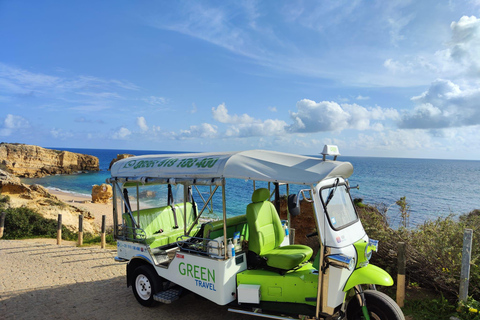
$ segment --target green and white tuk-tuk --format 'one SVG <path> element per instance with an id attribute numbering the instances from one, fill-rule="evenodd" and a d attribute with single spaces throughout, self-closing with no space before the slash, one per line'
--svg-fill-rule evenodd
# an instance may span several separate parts
<path id="1" fill-rule="evenodd" d="M 402 312 L 392 299 L 375 289 L 375 285 L 391 286 L 394 282 L 387 272 L 369 263 L 372 251 L 376 251 L 378 242 L 368 238 L 354 208 L 347 179 L 354 171 L 350 163 L 336 161 L 339 149 L 335 146 L 324 146 L 323 159 L 270 151 L 256 150 L 237 152 L 174 154 L 139 156 L 121 160 L 112 165 L 110 182 L 113 186 L 114 196 L 113 213 L 118 252 L 117 261 L 127 261 L 127 281 L 139 303 L 149 307 L 159 302 L 171 303 L 187 292 L 192 292 L 220 305 L 228 305 L 229 311 L 276 319 L 299 318 L 310 319 L 404 319 Z M 316 226 L 306 226 L 317 230 L 319 250 L 314 258 L 312 247 L 293 243 L 290 217 L 300 214 L 300 202 L 310 202 Z M 287 197 L 282 198 L 288 202 L 288 212 L 282 221 L 279 216 L 280 188 L 286 188 Z M 327 160 L 325 156 L 334 156 L 334 160 Z"/>

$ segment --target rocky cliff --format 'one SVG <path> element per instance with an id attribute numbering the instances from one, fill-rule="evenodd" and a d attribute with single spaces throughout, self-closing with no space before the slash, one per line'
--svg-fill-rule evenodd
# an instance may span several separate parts
<path id="1" fill-rule="evenodd" d="M 98 157 L 65 151 L 53 150 L 31 145 L 20 144 L 0 143 L 0 167 L 16 176 L 32 178 L 55 174 L 67 174 L 82 171 L 99 171 L 99 162 Z"/>

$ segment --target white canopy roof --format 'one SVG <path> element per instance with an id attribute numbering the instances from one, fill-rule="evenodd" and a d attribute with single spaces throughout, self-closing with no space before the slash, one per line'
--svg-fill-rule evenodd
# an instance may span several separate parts
<path id="1" fill-rule="evenodd" d="M 120 178 L 157 178 L 178 179 L 233 178 L 275 182 L 312 185 L 327 178 L 336 177 L 348 178 L 353 172 L 353 167 L 349 162 L 329 161 L 323 161 L 319 158 L 262 150 L 251 150 L 237 152 L 209 153 L 169 154 L 139 156 L 123 159 L 115 163 L 111 169 L 111 179 Z"/>

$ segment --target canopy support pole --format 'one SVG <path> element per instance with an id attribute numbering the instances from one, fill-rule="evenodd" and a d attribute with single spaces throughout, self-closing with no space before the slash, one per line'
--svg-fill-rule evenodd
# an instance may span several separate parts
<path id="1" fill-rule="evenodd" d="M 226 216 L 226 202 L 225 183 L 225 179 L 223 179 L 222 182 L 222 197 L 223 217 L 223 221 L 224 241 L 224 249 L 225 247 L 224 253 L 224 257 L 226 261 L 227 259 L 227 235 Z"/>

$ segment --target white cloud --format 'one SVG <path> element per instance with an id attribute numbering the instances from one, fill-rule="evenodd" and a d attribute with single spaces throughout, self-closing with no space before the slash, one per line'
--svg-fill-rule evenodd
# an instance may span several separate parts
<path id="1" fill-rule="evenodd" d="M 87 96 L 99 99 L 124 99 L 124 97 L 120 96 L 118 93 L 114 92 L 76 92 L 76 94 Z"/>
<path id="2" fill-rule="evenodd" d="M 288 128 L 292 132 L 323 132 L 328 131 L 339 132 L 346 129 L 350 129 L 365 130 L 370 129 L 371 124 L 371 120 L 376 120 L 393 119 L 399 116 L 395 109 L 383 109 L 379 107 L 371 108 L 367 108 L 354 104 L 344 104 L 340 105 L 335 102 L 326 101 L 318 102 L 306 99 L 297 102 L 297 112 L 291 112 L 290 115 L 294 123 Z"/>
<path id="3" fill-rule="evenodd" d="M 146 121 L 144 117 L 143 116 L 141 117 L 137 117 L 137 118 L 136 122 L 138 126 L 139 126 L 141 131 L 144 132 L 148 131 L 149 128 Z"/>
<path id="4" fill-rule="evenodd" d="M 209 138 L 209 139 L 218 137 L 217 136 L 217 127 L 213 125 L 207 123 L 203 123 L 199 126 L 195 125 L 190 126 L 188 130 L 181 130 L 179 135 L 175 134 L 174 137 L 178 139 L 197 138 Z"/>
<path id="5" fill-rule="evenodd" d="M 263 121 L 252 117 L 246 114 L 238 115 L 230 115 L 224 103 L 222 103 L 216 108 L 212 108 L 213 119 L 221 123 L 230 124 L 224 135 L 230 137 L 242 137 L 265 136 L 277 136 L 285 134 L 285 129 L 287 125 L 285 121 L 274 119 L 268 119 Z"/>
<path id="6" fill-rule="evenodd" d="M 412 75 L 416 77 L 444 78 L 453 80 L 460 79 L 474 79 L 480 77 L 480 20 L 473 16 L 463 16 L 456 22 L 452 22 L 450 26 L 451 33 L 450 40 L 445 42 L 445 48 L 431 53 L 423 53 L 419 55 L 406 55 L 398 59 L 389 58 L 385 60 L 383 66 L 393 74 L 397 76 L 406 75 Z"/>
<path id="7" fill-rule="evenodd" d="M 371 98 L 367 96 L 358 95 L 356 98 L 356 100 L 368 100 Z"/>
<path id="8" fill-rule="evenodd" d="M 405 36 L 401 34 L 402 30 L 415 18 L 415 14 L 410 14 L 406 16 L 400 16 L 393 18 L 389 18 L 387 19 L 390 30 L 391 43 L 395 46 L 397 47 L 399 43 L 400 42 L 404 40 L 405 40 Z M 397 10 L 397 13 L 401 11 Z"/>
<path id="9" fill-rule="evenodd" d="M 195 114 L 197 111 L 197 107 L 195 103 L 192 103 L 192 108 L 189 112 L 192 114 Z"/>
<path id="10" fill-rule="evenodd" d="M 123 99 L 123 97 L 112 90 L 120 89 L 133 90 L 139 90 L 139 87 L 130 82 L 116 79 L 106 79 L 90 76 L 79 76 L 72 78 L 54 76 L 41 73 L 35 73 L 30 71 L 0 63 L 0 91 L 9 94 L 28 94 L 35 93 L 43 95 L 50 95 L 55 98 L 59 99 L 63 93 L 73 93 L 98 99 Z"/>
<path id="11" fill-rule="evenodd" d="M 304 99 L 296 103 L 298 112 L 292 112 L 290 115 L 294 123 L 290 128 L 291 131 L 296 132 L 309 132 L 332 131 L 340 131 L 348 127 L 348 122 L 349 114 L 341 108 L 339 104 L 335 102 L 324 101 L 317 103 L 311 100 Z"/>
<path id="12" fill-rule="evenodd" d="M 273 112 L 277 112 L 278 111 L 276 107 L 269 106 L 268 109 L 269 111 Z"/>
<path id="13" fill-rule="evenodd" d="M 464 72 L 473 76 L 480 76 L 480 19 L 478 19 L 474 16 L 469 17 L 467 16 L 462 16 L 458 22 L 452 22 L 450 27 L 452 31 L 452 38 L 447 51 L 452 59 L 464 68 Z"/>
<path id="14" fill-rule="evenodd" d="M 241 116 L 236 115 L 230 115 L 228 114 L 228 110 L 225 105 L 226 104 L 222 103 L 217 108 L 213 107 L 212 110 L 213 118 L 217 121 L 221 123 L 234 124 L 247 124 L 255 121 L 255 119 L 246 114 L 242 114 Z"/>
<path id="15" fill-rule="evenodd" d="M 405 112 L 402 116 L 399 123 L 399 128 L 412 128 L 435 129 L 476 125 L 480 124 L 480 110 L 479 106 L 480 96 L 480 88 L 476 87 L 467 87 L 462 90 L 460 86 L 448 80 L 438 79 L 432 83 L 428 90 L 424 92 L 419 96 L 413 97 L 412 100 L 416 105 L 412 112 Z"/>
<path id="16" fill-rule="evenodd" d="M 418 150 L 433 149 L 437 147 L 433 141 L 431 136 L 426 130 L 404 130 L 401 129 L 397 130 L 391 130 L 383 132 L 380 132 L 370 135 L 359 133 L 357 141 L 355 141 L 356 148 L 360 149 L 373 150 L 406 151 L 413 151 Z"/>
<path id="17" fill-rule="evenodd" d="M 70 138 L 74 136 L 73 135 L 71 132 L 58 128 L 54 128 L 50 130 L 50 132 L 51 136 L 57 139 L 65 140 Z"/>
<path id="18" fill-rule="evenodd" d="M 261 122 L 256 121 L 256 122 L 246 124 L 246 123 L 231 126 L 227 129 L 226 134 L 227 137 L 250 137 L 273 136 L 280 136 L 286 134 L 285 128 L 287 127 L 287 123 L 281 120 L 272 119 L 268 119 Z"/>
<path id="19" fill-rule="evenodd" d="M 132 132 L 128 129 L 124 127 L 121 127 L 120 129 L 113 133 L 112 138 L 114 139 L 123 140 L 127 138 L 131 135 Z"/>
<path id="20" fill-rule="evenodd" d="M 10 136 L 14 131 L 27 128 L 31 127 L 29 121 L 24 118 L 20 116 L 9 114 L 4 118 L 3 125 L 0 130 L 0 136 Z"/>
<path id="21" fill-rule="evenodd" d="M 91 103 L 93 104 L 84 105 L 80 105 L 68 108 L 71 110 L 80 111 L 78 112 L 87 113 L 97 112 L 103 110 L 109 109 L 112 107 L 102 103 Z"/>
<path id="22" fill-rule="evenodd" d="M 34 73 L 18 68 L 12 67 L 2 63 L 0 63 L 0 77 L 3 81 L 3 85 L 7 85 L 11 88 L 16 88 L 22 91 L 29 91 L 34 89 L 48 87 L 52 87 L 58 85 L 62 80 L 61 78 L 47 75 L 39 73 Z M 20 93 L 19 91 L 14 93 Z"/>
<path id="23" fill-rule="evenodd" d="M 142 98 L 141 100 L 151 105 L 163 105 L 167 103 L 167 99 L 163 97 L 153 96 L 148 96 L 150 97 Z"/>

